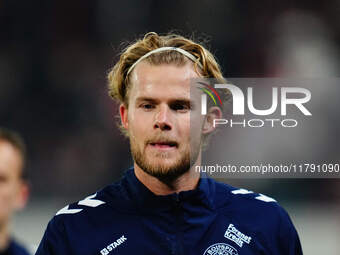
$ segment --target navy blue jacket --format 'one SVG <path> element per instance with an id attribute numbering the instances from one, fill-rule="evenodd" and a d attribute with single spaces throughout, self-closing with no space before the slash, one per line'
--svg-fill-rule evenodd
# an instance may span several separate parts
<path id="1" fill-rule="evenodd" d="M 197 189 L 164 196 L 156 196 L 142 184 L 136 177 L 131 168 L 121 180 L 78 202 L 61 209 L 49 223 L 36 255 L 119 255 L 164 255 L 168 254 L 193 255 L 213 255 L 217 254 L 246 255 L 254 254 L 287 255 L 295 255 L 302 254 L 300 242 L 296 231 L 287 213 L 272 198 L 243 189 L 237 189 L 209 178 L 201 178 Z"/>
<path id="2" fill-rule="evenodd" d="M 5 251 L 0 252 L 0 255 L 29 255 L 29 252 L 21 245 L 14 240 L 12 239 L 8 247 Z"/>

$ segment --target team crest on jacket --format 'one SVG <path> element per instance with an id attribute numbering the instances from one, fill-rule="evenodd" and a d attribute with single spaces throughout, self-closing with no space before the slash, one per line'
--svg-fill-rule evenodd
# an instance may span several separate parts
<path id="1" fill-rule="evenodd" d="M 238 254 L 237 250 L 233 247 L 225 243 L 217 243 L 212 245 L 207 248 L 203 255 L 238 255 Z"/>

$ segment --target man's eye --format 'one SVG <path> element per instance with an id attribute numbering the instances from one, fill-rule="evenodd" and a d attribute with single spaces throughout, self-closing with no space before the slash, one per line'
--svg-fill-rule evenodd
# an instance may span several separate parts
<path id="1" fill-rule="evenodd" d="M 171 106 L 171 110 L 172 109 L 176 111 L 185 111 L 190 110 L 190 106 L 185 104 L 174 104 Z"/>
<path id="2" fill-rule="evenodd" d="M 151 104 L 142 104 L 141 107 L 142 108 L 147 110 L 152 109 L 155 107 Z"/>

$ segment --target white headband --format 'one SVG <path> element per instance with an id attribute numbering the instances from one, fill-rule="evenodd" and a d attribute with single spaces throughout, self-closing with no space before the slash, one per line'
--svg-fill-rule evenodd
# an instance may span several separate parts
<path id="1" fill-rule="evenodd" d="M 156 49 L 149 52 L 138 59 L 129 69 L 127 73 L 127 77 L 128 76 L 135 66 L 144 59 L 148 57 L 152 54 L 160 52 L 173 50 L 178 52 L 182 54 L 187 57 L 194 62 L 202 69 L 203 69 L 203 67 L 202 65 L 195 56 L 188 52 L 180 48 L 172 47 L 163 47 Z"/>

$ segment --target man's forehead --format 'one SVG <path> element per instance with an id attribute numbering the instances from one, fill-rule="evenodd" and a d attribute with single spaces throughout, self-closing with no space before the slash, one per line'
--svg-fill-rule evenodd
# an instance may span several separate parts
<path id="1" fill-rule="evenodd" d="M 132 74 L 130 93 L 130 99 L 136 100 L 138 98 L 155 98 L 169 100 L 173 100 L 178 98 L 190 100 L 190 84 L 193 79 L 198 76 L 191 62 L 182 66 L 178 66 L 171 64 L 152 65 L 145 62 L 141 62 L 136 67 Z"/>
<path id="2" fill-rule="evenodd" d="M 13 170 L 13 168 L 18 168 L 20 172 L 22 167 L 23 162 L 22 157 L 20 151 L 16 148 L 10 143 L 5 140 L 0 139 L 0 168 L 1 168 L 0 172 L 4 175 L 4 172 L 9 173 L 8 169 Z"/>
<path id="3" fill-rule="evenodd" d="M 135 69 L 132 73 L 132 77 L 131 81 L 135 86 L 136 84 L 144 86 L 155 83 L 160 84 L 174 83 L 177 84 L 189 84 L 191 79 L 199 77 L 195 70 L 194 66 L 190 61 L 185 64 L 180 66 L 173 64 L 167 64 L 153 65 L 143 61 L 137 65 Z"/>

